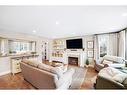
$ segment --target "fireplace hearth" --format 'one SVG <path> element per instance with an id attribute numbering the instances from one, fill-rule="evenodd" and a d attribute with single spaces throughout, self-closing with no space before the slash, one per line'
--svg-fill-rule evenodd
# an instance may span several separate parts
<path id="1" fill-rule="evenodd" d="M 78 57 L 68 57 L 68 62 L 70 65 L 74 65 L 78 66 Z"/>

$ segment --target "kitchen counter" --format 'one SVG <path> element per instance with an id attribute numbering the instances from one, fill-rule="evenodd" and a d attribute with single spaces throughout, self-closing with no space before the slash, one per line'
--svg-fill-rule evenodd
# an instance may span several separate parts
<path id="1" fill-rule="evenodd" d="M 27 54 L 25 55 L 11 55 L 10 58 L 13 59 L 19 58 L 32 57 L 36 57 L 40 55 L 36 54 L 32 55 L 34 54 Z"/>
<path id="2" fill-rule="evenodd" d="M 16 58 L 29 57 L 35 57 L 40 55 L 36 54 L 22 54 L 20 55 L 1 55 L 0 57 L 5 57 Z"/>

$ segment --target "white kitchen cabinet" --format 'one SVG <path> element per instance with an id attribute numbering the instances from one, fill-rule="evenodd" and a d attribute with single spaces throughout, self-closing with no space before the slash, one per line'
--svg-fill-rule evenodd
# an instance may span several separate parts
<path id="1" fill-rule="evenodd" d="M 13 75 L 16 73 L 17 73 L 21 72 L 20 63 L 22 59 L 20 58 L 15 58 L 13 59 L 12 57 L 11 62 L 11 71 Z"/>
<path id="2" fill-rule="evenodd" d="M 29 56 L 25 56 L 13 57 L 11 59 L 11 72 L 13 75 L 17 73 L 21 72 L 20 63 L 22 59 L 28 59 L 37 60 L 38 56 L 38 55 L 33 56 L 33 55 Z"/>

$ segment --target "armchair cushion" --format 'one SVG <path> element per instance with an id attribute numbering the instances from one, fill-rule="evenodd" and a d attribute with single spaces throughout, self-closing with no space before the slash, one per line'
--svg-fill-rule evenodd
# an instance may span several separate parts
<path id="1" fill-rule="evenodd" d="M 121 73 L 115 75 L 115 77 L 114 75 L 112 79 L 118 82 L 123 83 L 123 81 L 127 78 L 127 74 L 121 72 Z"/>
<path id="2" fill-rule="evenodd" d="M 98 75 L 101 76 L 103 76 L 104 77 L 118 82 L 121 83 L 125 80 L 126 77 L 127 79 L 127 74 L 126 74 L 122 72 L 117 69 L 111 67 L 107 67 L 105 68 L 104 68 L 100 71 Z"/>
<path id="3" fill-rule="evenodd" d="M 124 64 L 114 63 L 112 64 L 104 64 L 107 65 L 109 67 L 120 68 L 120 67 L 124 67 L 126 65 Z"/>
<path id="4" fill-rule="evenodd" d="M 103 60 L 102 64 L 105 64 L 103 65 L 108 64 L 113 64 L 113 62 L 112 61 L 104 60 Z"/>
<path id="5" fill-rule="evenodd" d="M 123 84 L 125 87 L 126 89 L 127 87 L 127 77 L 123 82 Z"/>
<path id="6" fill-rule="evenodd" d="M 105 60 L 112 61 L 114 63 L 123 63 L 124 61 L 122 57 L 114 56 L 106 55 L 102 58 Z"/>

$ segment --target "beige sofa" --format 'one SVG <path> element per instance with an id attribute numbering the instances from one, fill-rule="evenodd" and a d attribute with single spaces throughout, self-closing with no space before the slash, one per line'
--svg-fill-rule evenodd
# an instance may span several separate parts
<path id="1" fill-rule="evenodd" d="M 32 61 L 25 62 L 27 61 L 25 60 L 26 61 L 22 61 L 21 64 L 21 68 L 24 79 L 28 81 L 30 83 L 35 87 L 39 89 L 68 89 L 71 84 L 72 80 L 72 76 L 74 72 L 74 69 L 70 69 L 65 72 L 61 72 L 63 71 L 59 68 L 56 68 L 45 64 Z"/>
<path id="2" fill-rule="evenodd" d="M 95 89 L 127 89 L 127 74 L 122 72 L 119 70 L 112 67 L 108 67 L 104 68 L 99 72 L 96 80 Z"/>
<path id="3" fill-rule="evenodd" d="M 106 55 L 101 59 L 97 60 L 95 60 L 95 66 L 94 66 L 96 71 L 99 71 L 105 67 L 116 67 L 114 68 L 124 67 L 125 66 L 125 62 L 124 64 L 125 60 L 121 57 L 114 56 Z"/>

